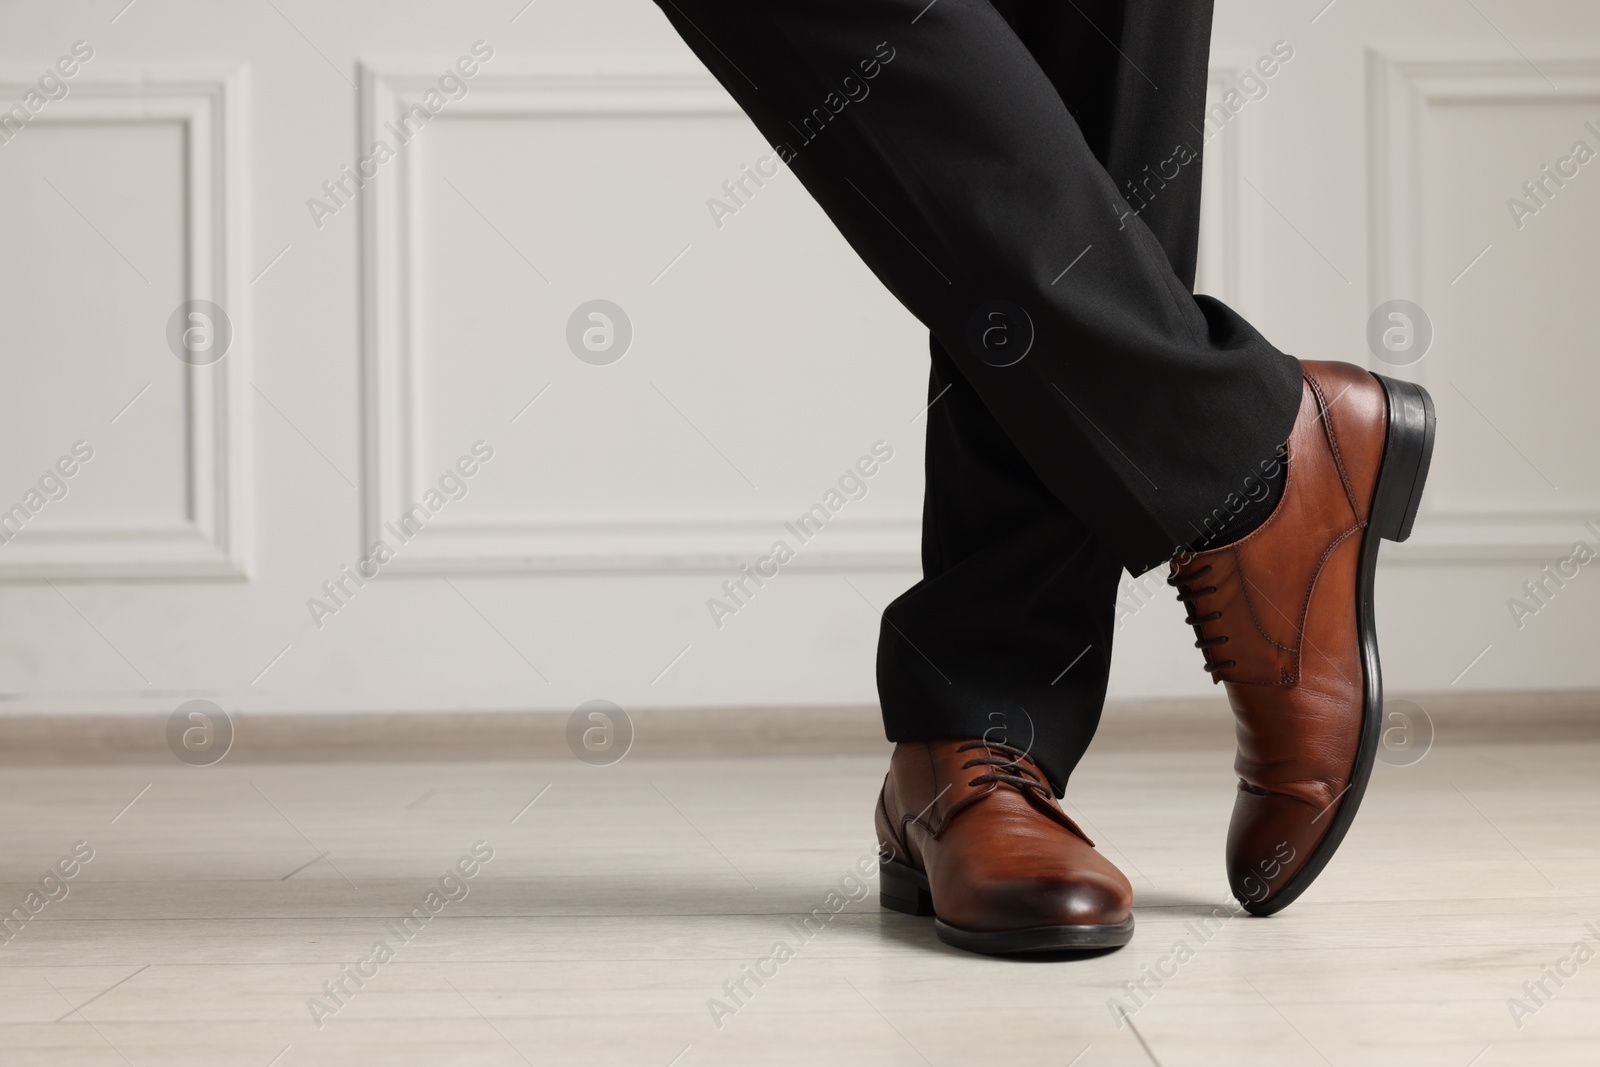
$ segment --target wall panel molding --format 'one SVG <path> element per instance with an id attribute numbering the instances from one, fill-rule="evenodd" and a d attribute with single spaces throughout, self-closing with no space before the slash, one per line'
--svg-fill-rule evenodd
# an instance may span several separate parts
<path id="1" fill-rule="evenodd" d="M 247 274 L 249 225 L 247 67 L 205 64 L 145 65 L 135 70 L 88 66 L 72 79 L 70 96 L 50 102 L 27 126 L 80 127 L 91 137 L 95 126 L 177 124 L 183 129 L 185 299 L 207 299 L 223 307 L 232 321 L 233 341 L 225 358 L 207 367 L 185 366 L 183 377 L 187 413 L 184 479 L 190 489 L 184 521 L 161 525 L 117 525 L 65 530 L 27 528 L 0 553 L 0 580 L 239 579 L 247 577 L 250 453 L 244 390 L 247 384 L 251 334 Z M 10 67 L 0 71 L 0 99 L 13 100 L 33 86 L 39 71 Z"/>
<path id="2" fill-rule="evenodd" d="M 1511 103 L 1523 104 L 1593 102 L 1600 111 L 1600 54 L 1505 56 L 1501 50 L 1431 45 L 1407 49 L 1369 48 L 1367 54 L 1369 308 L 1399 297 L 1427 307 L 1440 282 L 1424 269 L 1428 237 L 1423 225 L 1429 111 L 1440 106 Z M 1575 539 L 1593 537 L 1582 529 L 1586 522 L 1600 519 L 1600 501 L 1588 507 L 1556 504 L 1502 511 L 1438 507 L 1425 498 L 1411 541 L 1385 547 L 1395 560 L 1407 562 L 1546 562 L 1569 555 Z M 1450 385 L 1427 358 L 1407 369 L 1368 363 L 1376 371 L 1421 382 L 1438 398 Z"/>
<path id="3" fill-rule="evenodd" d="M 418 291 L 411 255 L 417 214 L 414 154 L 402 150 L 363 192 L 364 448 L 362 551 L 384 535 L 383 527 L 421 497 L 416 438 L 419 399 L 414 393 Z M 764 519 L 711 517 L 694 521 L 638 520 L 603 521 L 554 515 L 548 521 L 512 523 L 435 522 L 385 568 L 397 572 L 426 573 L 511 572 L 671 573 L 724 570 L 766 554 L 778 538 L 793 539 L 783 527 L 794 515 L 776 514 Z M 517 70 L 488 65 L 473 80 L 472 92 L 429 121 L 487 117 L 584 116 L 600 121 L 613 116 L 646 116 L 667 121 L 686 116 L 741 116 L 738 106 L 698 64 L 566 61 Z M 854 519 L 827 530 L 816 545 L 801 551 L 790 566 L 797 569 L 902 569 L 919 567 L 920 518 L 862 522 Z M 434 85 L 446 61 L 360 63 L 363 147 L 385 137 L 384 125 Z M 795 515 L 812 502 L 796 501 Z"/>

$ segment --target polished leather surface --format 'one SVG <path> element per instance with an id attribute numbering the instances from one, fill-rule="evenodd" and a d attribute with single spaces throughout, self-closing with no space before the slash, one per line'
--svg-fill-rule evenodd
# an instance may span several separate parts
<path id="1" fill-rule="evenodd" d="M 1095 850 L 1091 842 L 1044 789 L 1027 788 L 1003 781 L 978 781 L 997 772 L 994 766 L 973 762 L 981 756 L 1012 762 L 1014 776 L 1046 781 L 1032 760 L 984 747 L 959 751 L 962 741 L 901 742 L 893 754 L 876 813 L 877 834 L 885 856 L 926 874 L 936 915 L 948 925 L 971 931 L 1013 931 L 1045 927 L 1120 924 L 1129 919 L 1133 892 L 1125 876 Z"/>
<path id="2" fill-rule="evenodd" d="M 1243 539 L 1220 548 L 1174 560 L 1171 579 L 1189 603 L 1191 620 L 1215 680 L 1224 683 L 1237 721 L 1237 771 L 1240 781 L 1227 844 L 1227 873 L 1236 896 L 1259 904 L 1270 899 L 1299 871 L 1328 830 L 1351 781 L 1363 723 L 1366 694 L 1358 628 L 1357 583 L 1363 539 L 1375 535 L 1368 522 L 1387 431 L 1387 401 L 1382 386 L 1368 372 L 1348 364 L 1305 362 L 1302 406 L 1288 444 L 1286 483 L 1280 504 L 1265 523 Z"/>

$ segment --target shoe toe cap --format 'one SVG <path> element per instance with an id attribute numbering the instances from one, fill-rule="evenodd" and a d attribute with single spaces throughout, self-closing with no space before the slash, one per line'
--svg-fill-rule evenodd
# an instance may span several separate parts
<path id="1" fill-rule="evenodd" d="M 1305 866 L 1315 848 L 1326 833 L 1337 811 L 1336 803 L 1320 809 L 1299 798 L 1279 793 L 1258 793 L 1241 789 L 1237 796 L 1227 842 L 1226 865 L 1231 892 L 1248 908 L 1262 907 L 1277 898 Z"/>

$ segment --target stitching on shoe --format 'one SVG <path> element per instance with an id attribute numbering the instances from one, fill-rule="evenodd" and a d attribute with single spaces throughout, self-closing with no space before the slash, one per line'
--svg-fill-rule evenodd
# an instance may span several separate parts
<path id="1" fill-rule="evenodd" d="M 1317 399 L 1326 437 L 1338 472 L 1354 517 L 1360 519 L 1361 514 L 1346 467 L 1343 462 L 1331 416 L 1331 408 L 1318 382 L 1308 374 L 1304 377 Z"/>
<path id="2" fill-rule="evenodd" d="M 1307 804 L 1319 804 L 1324 812 L 1343 796 L 1348 786 L 1335 790 L 1333 780 L 1320 776 L 1311 776 L 1282 783 L 1282 787 L 1269 789 L 1253 785 L 1242 778 L 1239 779 L 1238 791 L 1261 797 L 1281 797 Z M 1325 793 L 1325 797 L 1320 795 L 1313 801 L 1288 790 L 1295 785 L 1304 786 L 1312 793 Z"/>
<path id="3" fill-rule="evenodd" d="M 1309 615 L 1309 605 L 1313 590 L 1327 562 L 1338 548 L 1355 533 L 1366 527 L 1367 523 L 1362 520 L 1342 533 L 1329 544 L 1320 557 L 1305 591 L 1301 612 L 1300 632 L 1302 643 L 1304 639 L 1305 622 Z"/>
<path id="4" fill-rule="evenodd" d="M 1307 585 L 1297 629 L 1301 642 L 1305 640 L 1305 621 L 1309 613 L 1309 603 L 1312 592 L 1328 560 L 1336 549 L 1354 533 L 1364 528 L 1367 524 L 1363 522 L 1348 529 L 1331 542 L 1320 557 Z M 1283 684 L 1277 680 L 1266 682 L 1228 679 L 1229 684 L 1256 685 L 1264 686 Z M 1298 684 L 1300 675 L 1299 666 L 1304 651 L 1297 649 L 1294 653 L 1296 670 L 1291 684 Z"/>
<path id="5" fill-rule="evenodd" d="M 884 815 L 884 821 L 890 832 L 891 840 L 888 845 L 895 853 L 892 859 L 912 865 L 909 836 L 906 832 L 908 817 L 902 815 L 899 835 L 894 834 L 894 820 L 890 817 L 887 799 L 891 775 L 886 775 L 885 787 L 880 793 L 878 805 Z"/>
<path id="6" fill-rule="evenodd" d="M 1270 645 L 1290 655 L 1298 656 L 1298 648 L 1283 645 L 1275 641 L 1264 629 L 1249 592 L 1253 584 L 1246 578 L 1242 559 L 1235 548 L 1235 568 L 1240 580 L 1244 599 L 1252 622 L 1255 626 L 1259 635 Z M 1285 617 L 1293 626 L 1295 620 Z"/>
<path id="7" fill-rule="evenodd" d="M 1305 622 L 1309 614 L 1309 604 L 1313 591 L 1321 572 L 1333 553 L 1352 535 L 1366 526 L 1365 521 L 1349 528 L 1332 541 L 1323 552 L 1314 569 L 1306 589 L 1301 611 L 1300 634 L 1303 642 Z"/>

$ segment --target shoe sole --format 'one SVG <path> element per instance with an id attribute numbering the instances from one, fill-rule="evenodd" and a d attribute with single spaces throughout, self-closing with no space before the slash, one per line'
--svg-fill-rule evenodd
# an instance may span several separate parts
<path id="1" fill-rule="evenodd" d="M 1426 482 L 1434 444 L 1436 418 L 1430 394 L 1419 385 L 1375 375 L 1387 396 L 1387 435 L 1360 561 L 1357 583 L 1357 624 L 1364 676 L 1365 703 L 1361 737 L 1350 783 L 1328 830 L 1303 867 L 1276 894 L 1262 901 L 1240 900 L 1246 912 L 1259 916 L 1271 915 L 1293 902 L 1324 869 L 1352 825 L 1367 787 L 1382 735 L 1383 693 L 1375 623 L 1374 586 L 1380 541 L 1404 542 L 1410 537 Z"/>
<path id="2" fill-rule="evenodd" d="M 976 953 L 1002 956 L 1099 950 L 1119 947 L 1131 940 L 1134 924 L 1133 916 L 1116 925 L 1067 925 L 1036 927 L 1010 931 L 970 931 L 949 924 L 937 917 L 926 876 L 907 865 L 891 860 L 880 862 L 880 904 L 884 908 L 920 917 L 933 917 L 936 934 L 941 941 L 954 947 Z"/>

